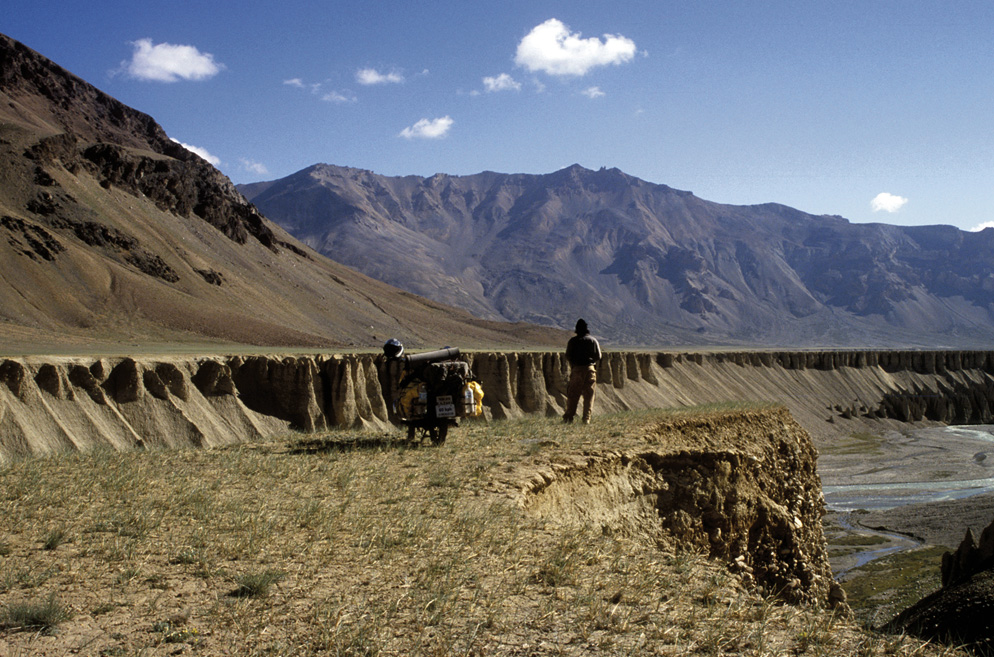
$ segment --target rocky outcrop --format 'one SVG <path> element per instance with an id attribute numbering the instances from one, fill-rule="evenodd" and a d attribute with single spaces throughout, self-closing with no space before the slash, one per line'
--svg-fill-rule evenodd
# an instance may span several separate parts
<path id="1" fill-rule="evenodd" d="M 170 150 L 172 159 L 154 158 L 130 152 L 119 146 L 108 144 L 96 144 L 81 150 L 81 159 L 93 175 L 99 179 L 104 187 L 119 186 L 135 196 L 141 195 L 152 199 L 160 209 L 185 216 L 197 216 L 216 228 L 232 240 L 243 245 L 252 236 L 269 249 L 276 249 L 279 241 L 260 213 L 251 204 L 247 204 L 228 179 L 205 161 L 174 144 Z"/>
<path id="2" fill-rule="evenodd" d="M 170 138 L 152 117 L 127 106 L 97 89 L 28 48 L 4 35 L 0 35 L 0 88 L 13 98 L 40 97 L 46 99 L 46 122 L 59 128 L 59 133 L 40 139 L 25 154 L 37 163 L 35 181 L 48 187 L 57 183 L 45 168 L 57 161 L 70 172 L 77 173 L 83 168 L 98 178 L 105 187 L 115 186 L 152 199 L 161 209 L 185 216 L 197 216 L 241 244 L 251 235 L 270 248 L 276 248 L 278 240 L 257 210 L 243 198 L 230 181 L 208 163 Z"/>
<path id="3" fill-rule="evenodd" d="M 255 207 L 245 201 L 226 177 L 205 161 L 171 141 L 156 141 L 166 157 L 149 155 L 147 151 L 136 151 L 111 143 L 90 144 L 80 141 L 70 132 L 42 139 L 25 153 L 36 165 L 36 170 L 50 179 L 49 190 L 27 203 L 26 210 L 45 219 L 54 229 L 67 229 L 91 246 L 108 242 L 119 248 L 134 249 L 138 244 L 136 239 L 92 221 L 71 220 L 60 210 L 76 201 L 68 199 L 45 169 L 56 164 L 75 174 L 85 170 L 105 188 L 117 187 L 133 195 L 148 198 L 161 210 L 183 216 L 197 216 L 237 243 L 243 244 L 252 237 L 271 250 L 291 245 L 279 239 Z M 112 231 L 120 235 L 100 237 L 98 230 Z M 304 256 L 303 251 L 294 245 L 293 252 Z"/>
<path id="4" fill-rule="evenodd" d="M 943 555 L 941 568 L 942 576 L 942 584 L 944 588 L 956 585 L 968 579 L 978 572 L 994 569 L 994 520 L 982 531 L 979 544 L 971 529 L 967 529 L 966 534 L 961 544 L 955 552 L 948 552 Z"/>
<path id="5" fill-rule="evenodd" d="M 257 209 L 243 198 L 232 183 L 210 164 L 169 137 L 152 118 L 117 101 L 14 40 L 0 34 L 0 90 L 16 102 L 9 103 L 20 120 L 35 124 L 48 133 L 56 125 L 58 132 L 42 136 L 22 154 L 32 166 L 34 183 L 45 190 L 26 202 L 24 209 L 47 224 L 49 229 L 71 233 L 90 246 L 102 246 L 127 253 L 123 259 L 144 272 L 171 283 L 180 278 L 158 256 L 146 250 L 135 237 L 93 218 L 72 217 L 77 201 L 61 187 L 54 173 L 61 168 L 77 176 L 84 172 L 96 179 L 105 189 L 116 187 L 134 196 L 149 199 L 162 211 L 203 220 L 240 245 L 252 237 L 274 252 L 281 246 L 302 257 L 310 257 L 299 247 L 279 238 Z M 20 231 L 41 257 L 59 253 L 57 242 L 36 226 L 22 224 L 7 228 Z M 39 115 L 16 109 L 22 100 Z M 18 220 L 8 216 L 7 223 Z"/>
<path id="6" fill-rule="evenodd" d="M 957 551 L 944 553 L 942 561 L 942 588 L 900 613 L 883 628 L 888 632 L 906 633 L 926 639 L 964 646 L 979 655 L 989 655 L 994 649 L 994 521 L 982 531 L 979 544 L 969 528 Z"/>
<path id="7" fill-rule="evenodd" d="M 729 563 L 747 581 L 792 603 L 841 604 L 845 595 L 833 581 L 822 532 L 823 501 L 820 481 L 815 470 L 816 454 L 809 436 L 782 408 L 757 411 L 731 412 L 676 419 L 659 424 L 646 439 L 650 446 L 639 450 L 556 457 L 553 466 L 534 475 L 522 489 L 522 505 L 528 514 L 568 525 L 592 526 L 606 533 L 636 534 L 653 543 L 669 543 L 681 549 L 700 551 Z"/>

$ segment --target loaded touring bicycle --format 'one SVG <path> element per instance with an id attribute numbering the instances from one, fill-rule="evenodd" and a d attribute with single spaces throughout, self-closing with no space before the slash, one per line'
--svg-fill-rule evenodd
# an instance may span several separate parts
<path id="1" fill-rule="evenodd" d="M 483 389 L 466 362 L 457 359 L 460 353 L 458 348 L 449 348 L 413 355 L 403 355 L 403 346 L 395 339 L 384 344 L 384 353 L 393 363 L 390 368 L 391 373 L 397 373 L 399 382 L 394 390 L 393 409 L 395 418 L 407 427 L 407 438 L 411 441 L 429 439 L 435 446 L 444 443 L 450 426 L 455 426 L 459 418 L 480 416 L 483 412 Z"/>

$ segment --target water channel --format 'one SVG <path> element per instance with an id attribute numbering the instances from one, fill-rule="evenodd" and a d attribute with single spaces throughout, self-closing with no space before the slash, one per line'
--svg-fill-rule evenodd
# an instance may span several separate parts
<path id="1" fill-rule="evenodd" d="M 900 432 L 889 432 L 881 436 L 859 435 L 823 448 L 818 459 L 826 504 L 830 512 L 834 512 L 833 521 L 846 532 L 879 538 L 880 544 L 832 562 L 836 577 L 844 577 L 847 573 L 876 559 L 920 546 L 923 542 L 908 534 L 923 535 L 917 531 L 902 533 L 870 528 L 864 519 L 868 517 L 881 524 L 892 526 L 888 521 L 881 522 L 888 514 L 899 515 L 903 506 L 917 511 L 901 518 L 904 525 L 914 527 L 913 517 L 909 525 L 908 515 L 914 516 L 925 505 L 937 505 L 949 517 L 950 531 L 961 538 L 966 529 L 955 524 L 957 499 L 965 506 L 970 498 L 986 493 L 994 493 L 994 425 L 917 428 Z M 975 533 L 984 527 L 973 526 Z M 993 518 L 988 514 L 985 524 Z"/>

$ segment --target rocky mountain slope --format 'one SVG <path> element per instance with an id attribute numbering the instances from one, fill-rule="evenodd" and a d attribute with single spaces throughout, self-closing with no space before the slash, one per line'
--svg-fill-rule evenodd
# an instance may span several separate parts
<path id="1" fill-rule="evenodd" d="M 170 139 L 153 118 L 126 106 L 14 40 L 0 34 L 0 337 L 7 352 L 103 350 L 132 351 L 155 344 L 224 345 L 232 344 L 375 348 L 391 336 L 413 345 L 558 343 L 562 336 L 542 330 L 485 321 L 385 285 L 312 252 L 260 214 L 219 170 Z"/>
<path id="2" fill-rule="evenodd" d="M 621 344 L 726 343 L 815 346 L 980 346 L 994 337 L 994 229 L 970 234 L 950 226 L 904 227 L 879 224 L 858 225 L 836 216 L 813 216 L 782 205 L 734 206 L 708 202 L 687 192 L 640 180 L 615 169 L 588 170 L 577 165 L 546 175 L 510 175 L 487 172 L 471 176 L 387 177 L 367 171 L 321 164 L 279 180 L 240 187 L 249 200 L 306 244 L 377 279 L 484 316 L 567 327 L 583 315 L 597 333 Z"/>

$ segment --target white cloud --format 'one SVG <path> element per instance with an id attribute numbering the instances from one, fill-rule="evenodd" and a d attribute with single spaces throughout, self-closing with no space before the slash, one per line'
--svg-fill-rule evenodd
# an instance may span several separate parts
<path id="1" fill-rule="evenodd" d="M 171 140 L 180 145 L 187 150 L 192 152 L 199 156 L 217 168 L 221 163 L 221 159 L 213 155 L 210 152 L 203 148 L 187 144 L 174 139 Z"/>
<path id="2" fill-rule="evenodd" d="M 994 228 L 994 221 L 989 221 L 977 225 L 969 229 L 970 232 L 978 232 L 988 228 Z"/>
<path id="3" fill-rule="evenodd" d="M 321 100 L 334 103 L 348 103 L 357 102 L 357 98 L 353 95 L 347 95 L 333 90 L 322 95 Z"/>
<path id="4" fill-rule="evenodd" d="M 486 92 L 512 91 L 520 91 L 522 85 L 513 79 L 509 74 L 502 73 L 495 77 L 484 77 L 483 80 Z"/>
<path id="5" fill-rule="evenodd" d="M 908 202 L 907 198 L 883 192 L 872 199 L 870 204 L 873 212 L 877 212 L 882 211 L 890 213 L 894 213 L 900 210 Z"/>
<path id="6" fill-rule="evenodd" d="M 620 35 L 604 35 L 603 41 L 596 38 L 582 39 L 580 33 L 570 33 L 569 28 L 554 17 L 535 27 L 522 39 L 517 48 L 515 63 L 531 71 L 539 71 L 558 76 L 582 76 L 596 66 L 617 65 L 632 60 L 637 51 L 634 41 Z"/>
<path id="7" fill-rule="evenodd" d="M 291 78 L 293 79 L 284 80 L 283 84 L 289 86 L 302 89 L 309 89 L 312 94 L 319 96 L 322 101 L 340 104 L 358 102 L 357 96 L 349 91 L 341 92 L 334 90 L 322 91 L 322 83 L 305 83 L 301 78 Z"/>
<path id="8" fill-rule="evenodd" d="M 300 89 L 308 89 L 312 94 L 317 95 L 321 93 L 322 83 L 306 83 L 300 78 L 293 78 L 282 81 L 284 85 Z"/>
<path id="9" fill-rule="evenodd" d="M 202 53 L 194 46 L 164 43 L 153 45 L 151 39 L 141 39 L 130 44 L 135 48 L 131 60 L 122 63 L 122 69 L 127 75 L 140 80 L 164 82 L 175 82 L 179 80 L 203 80 L 214 76 L 224 69 L 224 65 L 216 62 L 212 54 Z"/>
<path id="10" fill-rule="evenodd" d="M 406 128 L 399 133 L 399 136 L 409 139 L 419 138 L 424 139 L 436 139 L 444 137 L 448 133 L 454 122 L 450 116 L 445 116 L 434 120 L 424 119 L 420 120 L 412 126 Z"/>
<path id="11" fill-rule="evenodd" d="M 591 99 L 594 99 L 602 97 L 606 95 L 598 86 L 592 86 L 582 91 L 581 93 Z"/>
<path id="12" fill-rule="evenodd" d="M 399 73 L 395 71 L 389 73 L 383 74 L 372 68 L 366 68 L 356 71 L 356 81 L 360 84 L 367 85 L 371 85 L 391 83 L 400 83 L 404 81 L 404 77 Z"/>
<path id="13" fill-rule="evenodd" d="M 264 164 L 241 157 L 240 162 L 242 166 L 246 171 L 259 175 L 267 175 L 269 172 L 267 168 Z"/>

